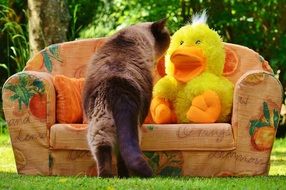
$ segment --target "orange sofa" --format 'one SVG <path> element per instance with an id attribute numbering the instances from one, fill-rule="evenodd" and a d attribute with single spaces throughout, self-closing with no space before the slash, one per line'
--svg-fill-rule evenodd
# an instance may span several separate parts
<path id="1" fill-rule="evenodd" d="M 283 92 L 280 82 L 275 78 L 269 65 L 259 54 L 248 48 L 238 45 L 225 43 L 226 59 L 224 74 L 235 86 L 234 90 L 232 120 L 228 123 L 198 124 L 173 124 L 159 125 L 150 123 L 143 125 L 140 132 L 141 146 L 144 153 L 154 171 L 155 175 L 178 176 L 222 176 L 267 175 L 269 170 L 270 162 L 270 156 L 278 124 Z M 96 176 L 96 165 L 88 149 L 86 138 L 86 125 L 81 119 L 73 123 L 60 123 L 58 116 L 59 89 L 55 88 L 54 80 L 55 76 L 61 75 L 72 78 L 80 78 L 84 77 L 87 62 L 100 45 L 104 44 L 105 38 L 74 41 L 52 45 L 44 49 L 29 60 L 24 70 L 10 77 L 3 86 L 3 107 L 10 135 L 18 173 L 29 175 L 81 175 Z M 66 107 L 63 112 L 69 115 L 72 109 Z M 114 172 L 116 175 L 116 160 L 114 160 Z M 155 80 L 160 77 L 157 70 Z"/>

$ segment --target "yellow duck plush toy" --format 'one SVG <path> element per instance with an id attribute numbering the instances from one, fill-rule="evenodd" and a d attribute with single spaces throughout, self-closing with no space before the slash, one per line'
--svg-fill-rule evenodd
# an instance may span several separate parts
<path id="1" fill-rule="evenodd" d="M 172 37 L 170 45 L 165 57 L 165 63 L 167 75 L 159 80 L 155 85 L 153 89 L 153 97 L 150 110 L 153 119 L 155 123 L 201 123 L 224 122 L 229 121 L 232 106 L 233 90 L 233 85 L 229 80 L 222 76 L 224 67 L 225 57 L 225 52 L 223 43 L 219 35 L 206 24 L 207 17 L 205 11 L 200 15 L 195 15 L 192 19 L 192 23 L 185 26 L 176 31 Z"/>

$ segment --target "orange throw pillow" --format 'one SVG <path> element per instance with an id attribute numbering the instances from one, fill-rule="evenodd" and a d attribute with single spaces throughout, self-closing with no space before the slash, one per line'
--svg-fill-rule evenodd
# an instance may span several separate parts
<path id="1" fill-rule="evenodd" d="M 53 81 L 56 91 L 57 95 L 56 100 L 56 117 L 58 122 L 61 123 L 82 123 L 83 119 L 82 99 L 82 95 L 84 83 L 84 78 L 77 79 L 75 78 L 70 78 L 63 75 L 55 75 L 53 79 Z"/>

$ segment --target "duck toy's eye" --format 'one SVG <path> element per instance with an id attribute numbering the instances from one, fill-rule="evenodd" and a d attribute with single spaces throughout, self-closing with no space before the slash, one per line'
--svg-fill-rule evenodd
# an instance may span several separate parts
<path id="1" fill-rule="evenodd" d="M 181 40 L 180 42 L 180 46 L 181 45 L 185 42 Z"/>
<path id="2" fill-rule="evenodd" d="M 199 41 L 198 39 L 195 43 L 196 45 L 197 43 L 197 45 L 201 43 L 200 39 Z"/>

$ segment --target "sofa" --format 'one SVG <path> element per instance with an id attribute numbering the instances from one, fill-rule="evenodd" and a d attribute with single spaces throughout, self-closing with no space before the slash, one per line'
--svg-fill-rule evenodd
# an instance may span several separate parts
<path id="1" fill-rule="evenodd" d="M 189 124 L 154 124 L 148 120 L 140 129 L 140 144 L 146 158 L 153 169 L 154 175 L 167 176 L 243 176 L 268 175 L 270 164 L 270 156 L 278 124 L 283 95 L 283 91 L 280 83 L 274 75 L 267 61 L 255 51 L 240 45 L 225 43 L 226 56 L 224 74 L 234 85 L 233 106 L 231 120 L 227 123 Z M 80 107 L 76 110 L 71 109 L 67 106 L 59 111 L 59 100 L 60 89 L 55 87 L 55 76 L 63 76 L 67 78 L 80 80 L 84 77 L 86 65 L 96 50 L 103 44 L 106 38 L 98 38 L 66 42 L 49 46 L 32 57 L 27 63 L 23 71 L 15 74 L 6 80 L 2 90 L 3 108 L 9 131 L 18 173 L 26 175 L 63 176 L 78 176 L 82 175 L 97 176 L 96 164 L 91 155 L 86 141 L 87 125 L 83 116 L 79 119 L 72 122 L 59 120 L 59 113 L 63 115 L 77 112 L 82 115 L 82 111 Z M 155 71 L 154 78 L 155 82 L 161 77 L 157 69 Z M 116 159 L 113 159 L 113 171 L 116 176 Z M 80 93 L 77 92 L 78 102 L 80 106 Z"/>

